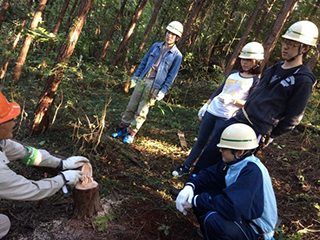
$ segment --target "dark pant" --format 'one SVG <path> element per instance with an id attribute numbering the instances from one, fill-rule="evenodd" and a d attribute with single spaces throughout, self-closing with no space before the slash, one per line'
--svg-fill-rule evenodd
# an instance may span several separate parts
<path id="1" fill-rule="evenodd" d="M 240 123 L 235 118 L 231 118 L 227 120 L 222 124 L 221 124 L 215 129 L 215 133 L 212 137 L 210 142 L 209 143 L 205 148 L 199 158 L 197 162 L 193 171 L 196 175 L 199 171 L 208 167 L 214 165 L 219 162 L 222 158 L 221 154 L 217 145 L 220 141 L 220 138 L 222 133 L 225 128 L 235 123 Z"/>
<path id="2" fill-rule="evenodd" d="M 184 163 L 184 165 L 190 168 L 198 157 L 200 156 L 206 145 L 211 135 L 211 136 L 215 136 L 216 134 L 216 129 L 220 129 L 225 123 L 228 119 L 219 117 L 213 115 L 208 112 L 206 112 L 206 113 L 202 120 L 199 131 L 197 141 L 193 147 L 189 155 Z"/>
<path id="3" fill-rule="evenodd" d="M 193 209 L 196 216 L 200 225 L 201 230 L 206 240 L 211 240 L 215 239 L 224 240 L 258 240 L 259 236 L 247 222 L 243 221 L 232 221 L 225 218 L 216 211 L 203 212 L 198 209 L 194 207 Z"/>

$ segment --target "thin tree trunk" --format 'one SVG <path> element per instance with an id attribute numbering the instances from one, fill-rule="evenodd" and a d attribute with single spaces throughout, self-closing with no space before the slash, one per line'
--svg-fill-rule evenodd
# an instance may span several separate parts
<path id="1" fill-rule="evenodd" d="M 10 1 L 8 0 L 4 0 L 0 13 L 0 28 L 2 25 L 2 23 L 5 17 L 5 15 L 10 5 Z"/>
<path id="2" fill-rule="evenodd" d="M 256 6 L 253 13 L 252 14 L 250 19 L 247 24 L 246 29 L 245 29 L 239 42 L 234 50 L 224 71 L 224 75 L 227 76 L 231 71 L 235 63 L 240 52 L 244 45 L 247 40 L 249 34 L 251 30 L 253 25 L 258 17 L 258 15 L 263 4 L 265 0 L 259 0 L 259 1 Z"/>
<path id="3" fill-rule="evenodd" d="M 2 69 L 1 70 L 0 78 L 1 80 L 5 78 L 4 77 L 7 71 L 7 68 L 11 59 L 11 53 L 13 52 L 17 45 L 19 41 L 21 34 L 26 22 L 26 19 L 23 19 L 21 24 L 19 32 L 18 32 L 14 41 L 12 45 L 11 52 L 9 56 L 7 58 Z"/>
<path id="4" fill-rule="evenodd" d="M 265 65 L 265 64 L 268 60 L 279 38 L 284 25 L 288 18 L 295 8 L 296 4 L 297 4 L 298 0 L 286 0 L 282 7 L 282 8 L 277 18 L 270 34 L 264 45 L 265 52 L 264 56 L 265 56 L 264 60 L 261 65 L 263 69 Z"/>
<path id="5" fill-rule="evenodd" d="M 182 47 L 188 36 L 191 30 L 193 24 L 197 18 L 198 14 L 204 3 L 204 0 L 198 0 L 196 1 L 191 13 L 185 26 L 184 29 L 183 33 L 177 45 L 179 49 L 182 49 Z"/>
<path id="6" fill-rule="evenodd" d="M 22 71 L 22 68 L 26 60 L 27 55 L 30 47 L 33 40 L 33 36 L 32 35 L 28 35 L 25 40 L 23 45 L 21 49 L 14 69 L 13 78 L 14 84 L 17 85 Z M 40 0 L 32 21 L 31 24 L 30 29 L 31 31 L 35 31 L 41 18 L 42 14 L 43 11 L 47 2 L 47 0 Z"/>
<path id="7" fill-rule="evenodd" d="M 256 28 L 255 35 L 253 36 L 258 36 L 259 32 L 260 34 L 261 29 L 263 29 L 263 24 L 264 26 L 266 19 L 267 21 L 267 18 L 273 7 L 276 1 L 277 0 L 273 0 L 269 3 L 266 4 L 268 4 L 265 12 Z"/>
<path id="8" fill-rule="evenodd" d="M 105 57 L 107 50 L 113 35 L 117 25 L 123 13 L 125 5 L 126 5 L 127 0 L 123 0 L 123 1 L 119 10 L 116 18 L 114 22 L 109 31 L 106 41 L 104 45 L 104 48 L 102 53 L 100 57 L 102 60 Z"/>
<path id="9" fill-rule="evenodd" d="M 124 38 L 120 44 L 113 62 L 111 68 L 110 67 L 110 72 L 112 72 L 114 68 L 118 63 L 119 60 L 123 52 L 133 33 L 137 23 L 140 18 L 145 6 L 147 2 L 147 0 L 142 0 L 141 4 L 138 4 L 134 15 L 129 25 L 129 27 Z"/>
<path id="10" fill-rule="evenodd" d="M 95 0 L 82 0 L 79 8 L 78 13 L 70 30 L 66 42 L 62 46 L 60 50 L 56 61 L 53 67 L 55 69 L 55 73 L 49 76 L 43 93 L 38 103 L 35 111 L 33 123 L 31 128 L 30 135 L 43 133 L 48 128 L 49 124 L 49 110 L 53 101 L 55 95 L 63 76 L 63 72 L 75 47 L 90 10 L 94 1 Z"/>
<path id="11" fill-rule="evenodd" d="M 307 63 L 306 65 L 308 66 L 311 71 L 316 67 L 319 57 L 320 51 L 320 44 L 317 45 L 317 50 L 315 52 L 311 57 Z M 312 21 L 313 17 L 315 17 L 320 4 L 320 0 L 318 0 L 316 4 L 312 10 L 310 15 L 308 19 L 310 21 Z"/>
<path id="12" fill-rule="evenodd" d="M 130 74 L 133 74 L 135 70 L 137 63 L 136 61 L 138 60 L 143 49 L 145 44 L 145 42 L 149 35 L 155 22 L 162 5 L 164 0 L 158 0 L 158 1 L 153 11 L 152 17 L 151 18 L 149 22 L 143 37 L 141 42 L 140 43 L 136 56 L 133 61 L 130 71 Z"/>
<path id="13" fill-rule="evenodd" d="M 65 1 L 60 12 L 60 14 L 55 27 L 52 33 L 55 34 L 57 34 L 59 30 L 64 17 L 69 4 L 70 0 L 65 0 Z M 48 47 L 47 51 L 46 49 L 46 55 L 47 57 L 50 53 L 53 47 L 53 44 L 50 44 Z M 42 62 L 42 63 L 41 67 L 44 68 L 46 67 L 46 61 L 45 58 Z M 43 76 L 39 77 L 42 78 L 42 77 Z"/>
<path id="14" fill-rule="evenodd" d="M 68 30 L 71 26 L 73 17 L 75 12 L 75 10 L 78 4 L 79 0 L 75 0 L 70 11 L 68 15 L 69 15 L 68 20 L 67 20 L 65 25 L 66 29 L 65 27 L 65 32 L 68 32 Z"/>

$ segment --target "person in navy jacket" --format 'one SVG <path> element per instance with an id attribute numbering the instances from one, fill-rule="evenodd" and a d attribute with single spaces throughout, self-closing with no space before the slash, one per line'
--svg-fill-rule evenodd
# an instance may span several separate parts
<path id="1" fill-rule="evenodd" d="M 225 122 L 224 126 L 217 130 L 215 135 L 202 153 L 192 173 L 197 173 L 202 169 L 215 164 L 221 159 L 221 155 L 217 146 L 223 129 L 232 124 L 238 122 L 247 124 L 251 126 L 257 134 L 268 140 L 263 141 L 264 147 L 268 145 L 275 138 L 290 131 L 299 124 L 302 118 L 309 99 L 316 81 L 316 77 L 303 63 L 303 57 L 311 48 L 317 46 L 318 28 L 314 23 L 304 20 L 293 23 L 282 37 L 282 60 L 269 68 L 262 74 L 260 82 L 256 88 L 248 98 L 244 106 L 238 111 L 236 115 Z"/>
<path id="2" fill-rule="evenodd" d="M 236 123 L 227 127 L 223 132 L 218 146 L 222 155 L 222 160 L 215 165 L 205 169 L 196 174 L 191 175 L 184 187 L 180 192 L 176 200 L 176 206 L 179 211 L 186 215 L 188 209 L 192 207 L 200 225 L 201 231 L 205 239 L 237 239 L 256 240 L 260 239 L 269 240 L 273 238 L 275 227 L 278 219 L 276 199 L 268 171 L 261 161 L 253 155 L 253 151 L 258 145 L 257 137 L 253 129 L 248 125 L 241 123 Z"/>

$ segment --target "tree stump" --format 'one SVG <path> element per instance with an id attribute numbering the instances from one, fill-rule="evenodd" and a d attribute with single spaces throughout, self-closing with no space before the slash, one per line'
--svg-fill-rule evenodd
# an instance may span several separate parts
<path id="1" fill-rule="evenodd" d="M 73 217 L 75 219 L 82 220 L 90 218 L 96 214 L 102 207 L 100 200 L 98 184 L 97 182 L 93 180 L 92 175 L 92 167 L 90 163 L 85 163 L 81 170 L 83 173 L 83 179 L 81 182 L 77 183 L 73 191 L 73 198 L 74 202 Z"/>

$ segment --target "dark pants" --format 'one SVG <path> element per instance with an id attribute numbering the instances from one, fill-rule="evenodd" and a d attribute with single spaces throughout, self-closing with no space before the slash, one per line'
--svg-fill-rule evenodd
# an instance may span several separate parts
<path id="1" fill-rule="evenodd" d="M 201 231 L 203 235 L 206 240 L 211 240 L 215 239 L 224 240 L 258 240 L 259 236 L 247 222 L 241 221 L 234 221 L 228 220 L 221 215 L 217 212 L 213 211 L 208 212 L 204 212 L 194 207 L 193 210 L 197 218 L 200 225 Z"/>
<path id="2" fill-rule="evenodd" d="M 220 138 L 222 133 L 225 128 L 235 123 L 240 123 L 236 119 L 232 117 L 224 122 L 224 123 L 219 125 L 215 130 L 215 134 L 213 135 L 212 136 L 211 140 L 207 146 L 205 148 L 199 158 L 194 168 L 193 173 L 197 174 L 199 171 L 208 167 L 214 165 L 219 162 L 222 158 L 221 154 L 217 145 L 220 141 Z"/>

